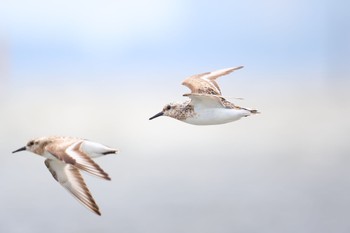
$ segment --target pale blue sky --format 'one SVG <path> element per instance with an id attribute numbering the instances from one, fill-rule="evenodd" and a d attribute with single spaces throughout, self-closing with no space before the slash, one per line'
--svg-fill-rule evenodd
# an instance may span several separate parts
<path id="1" fill-rule="evenodd" d="M 239 65 L 244 65 L 260 73 L 309 73 L 315 71 L 322 72 L 345 67 L 349 57 L 349 18 L 345 9 L 350 5 L 345 1 L 303 1 L 299 0 L 295 1 L 177 1 L 173 0 L 161 1 L 157 0 L 145 1 L 136 0 L 130 1 L 48 1 L 39 0 L 27 2 L 26 1 L 2 1 L 0 9 L 0 28 L 1 42 L 6 49 L 11 79 L 25 79 L 31 76 L 53 72 L 60 75 L 77 74 L 76 79 L 82 78 L 87 74 L 102 74 L 120 72 L 125 72 L 131 69 L 142 69 L 149 73 L 159 70 L 172 71 L 176 69 L 202 72 L 205 69 L 213 69 Z"/>

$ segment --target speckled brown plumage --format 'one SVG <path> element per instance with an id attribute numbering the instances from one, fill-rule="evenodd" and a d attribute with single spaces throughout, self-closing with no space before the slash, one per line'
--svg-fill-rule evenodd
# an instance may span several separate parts
<path id="1" fill-rule="evenodd" d="M 236 70 L 243 68 L 243 66 L 238 66 L 238 67 L 223 69 L 211 72 L 208 72 L 191 76 L 184 80 L 182 84 L 188 87 L 192 91 L 190 93 L 182 95 L 188 97 L 192 100 L 181 103 L 174 103 L 166 105 L 165 106 L 162 111 L 149 118 L 151 120 L 161 116 L 167 116 L 190 124 L 199 125 L 207 125 L 224 124 L 229 122 L 238 120 L 242 117 L 245 117 L 258 112 L 254 110 L 247 109 L 236 105 L 228 101 L 222 96 L 221 91 L 216 79 L 224 75 L 226 75 Z"/>
<path id="2" fill-rule="evenodd" d="M 117 153 L 117 149 L 110 148 L 99 143 L 77 138 L 69 137 L 42 137 L 30 141 L 23 147 L 13 152 L 14 153 L 25 150 L 29 151 L 42 156 L 46 158 L 45 164 L 55 180 L 71 193 L 85 206 L 96 214 L 101 215 L 98 207 L 80 173 L 79 169 L 107 180 L 110 180 L 109 175 L 97 164 L 91 159 L 109 154 Z"/>

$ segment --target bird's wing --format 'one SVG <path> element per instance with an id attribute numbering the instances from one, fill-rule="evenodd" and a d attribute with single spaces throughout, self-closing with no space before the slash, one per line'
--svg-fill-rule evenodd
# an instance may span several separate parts
<path id="1" fill-rule="evenodd" d="M 108 174 L 85 153 L 81 150 L 80 149 L 81 144 L 85 141 L 83 140 L 79 140 L 73 143 L 65 149 L 61 147 L 56 147 L 52 144 L 50 144 L 45 148 L 47 151 L 58 159 L 74 166 L 84 171 L 107 180 L 111 180 L 111 179 Z"/>
<path id="2" fill-rule="evenodd" d="M 72 165 L 53 159 L 46 159 L 45 164 L 51 173 L 55 180 L 59 183 L 72 194 L 73 194 L 75 198 L 85 206 L 96 214 L 101 215 L 98 207 L 82 177 L 78 169 Z"/>
<path id="3" fill-rule="evenodd" d="M 221 95 L 221 91 L 219 87 L 219 86 L 215 80 L 219 77 L 225 75 L 226 75 L 236 70 L 243 68 L 243 66 L 239 66 L 239 67 L 230 68 L 218 70 L 217 71 L 209 72 L 204 73 L 191 76 L 184 80 L 182 84 L 188 87 L 191 91 L 191 93 L 201 94 L 214 95 Z"/>
<path id="4" fill-rule="evenodd" d="M 196 107 L 211 108 L 221 108 L 225 107 L 222 102 L 220 96 L 211 95 L 201 94 L 184 94 L 184 96 L 186 96 L 190 98 L 191 100 L 190 104 Z"/>

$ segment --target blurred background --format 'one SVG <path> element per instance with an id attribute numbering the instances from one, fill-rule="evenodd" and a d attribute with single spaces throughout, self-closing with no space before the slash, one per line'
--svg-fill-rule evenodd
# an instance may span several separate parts
<path id="1" fill-rule="evenodd" d="M 261 233 L 328 232 L 346 233 L 350 231 L 350 157 L 350 93 L 350 30 L 349 2 L 344 0 L 197 1 L 171 0 L 86 1 L 2 0 L 0 4 L 0 179 L 2 185 L 0 195 L 0 232 L 93 232 L 164 233 L 195 232 L 206 233 L 257 232 Z M 62 135 L 86 138 L 120 149 L 120 155 L 100 158 L 96 161 L 113 179 L 109 182 L 84 174 L 85 180 L 101 210 L 102 216 L 98 217 L 84 208 L 54 180 L 44 165 L 44 159 L 27 152 L 12 155 L 11 151 L 22 147 L 29 139 L 51 135 Z M 238 105 L 259 110 L 262 114 L 245 118 L 229 124 L 212 126 L 193 126 L 165 117 L 149 121 L 166 103 L 187 100 L 181 95 L 189 91 L 180 83 L 190 75 L 244 64 L 245 68 L 218 80 L 224 96 Z"/>

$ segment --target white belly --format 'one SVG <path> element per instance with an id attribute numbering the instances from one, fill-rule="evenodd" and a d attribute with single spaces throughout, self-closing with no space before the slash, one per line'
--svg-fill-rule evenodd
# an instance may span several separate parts
<path id="1" fill-rule="evenodd" d="M 204 109 L 195 109 L 196 114 L 194 117 L 183 120 L 184 122 L 195 125 L 210 125 L 223 124 L 234 121 L 238 120 L 243 117 L 248 116 L 251 114 L 249 111 L 242 109 L 237 109 L 217 108 L 209 108 Z"/>

